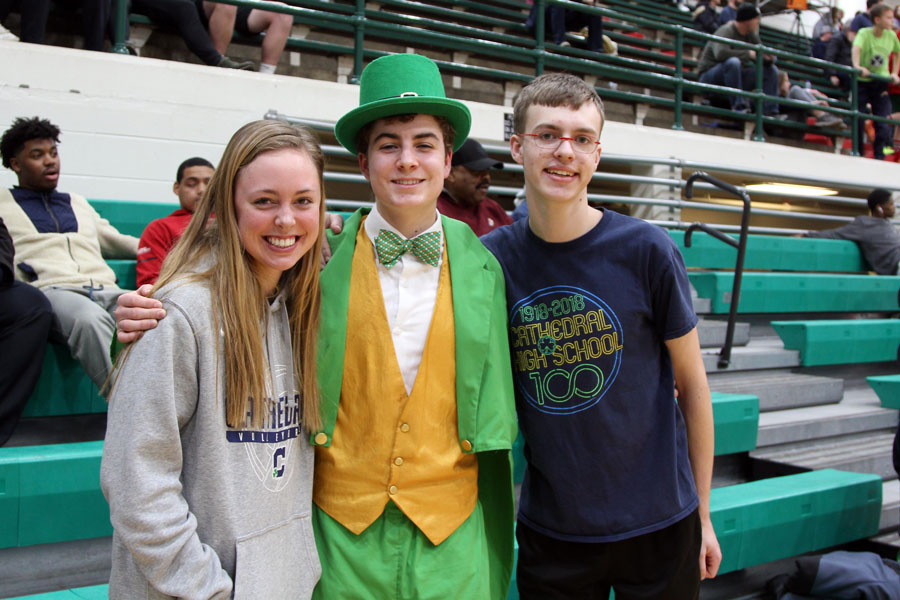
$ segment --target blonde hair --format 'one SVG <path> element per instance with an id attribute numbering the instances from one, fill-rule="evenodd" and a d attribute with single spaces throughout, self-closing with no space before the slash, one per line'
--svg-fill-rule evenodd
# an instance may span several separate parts
<path id="1" fill-rule="evenodd" d="M 214 330 L 223 332 L 223 342 L 226 397 L 226 423 L 231 427 L 247 426 L 247 415 L 252 414 L 249 426 L 259 426 L 266 413 L 268 370 L 259 326 L 268 316 L 266 297 L 254 274 L 251 259 L 241 244 L 234 201 L 235 182 L 241 170 L 261 154 L 279 149 L 296 149 L 309 156 L 316 168 L 322 193 L 319 209 L 319 227 L 316 242 L 294 266 L 282 274 L 277 288 L 284 290 L 290 325 L 294 371 L 300 381 L 302 426 L 308 432 L 320 429 L 319 394 L 316 373 L 317 335 L 320 315 L 319 268 L 323 235 L 324 199 L 324 155 L 315 138 L 308 130 L 277 121 L 260 120 L 246 124 L 233 135 L 188 227 L 167 257 L 151 293 L 176 280 L 205 281 L 211 290 Z M 215 263 L 207 270 L 196 274 L 188 271 L 207 255 L 215 256 Z M 213 214 L 215 220 L 206 226 Z"/>

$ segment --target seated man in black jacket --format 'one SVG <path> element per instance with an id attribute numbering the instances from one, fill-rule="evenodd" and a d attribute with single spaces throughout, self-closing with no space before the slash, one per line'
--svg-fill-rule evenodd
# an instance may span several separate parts
<path id="1" fill-rule="evenodd" d="M 0 356 L 4 357 L 0 364 L 0 447 L 8 440 L 17 424 L 21 413 L 40 375 L 43 362 L 43 354 L 53 318 L 50 303 L 40 290 L 23 282 L 15 281 L 13 264 L 14 250 L 12 240 L 1 217 L 0 219 Z"/>

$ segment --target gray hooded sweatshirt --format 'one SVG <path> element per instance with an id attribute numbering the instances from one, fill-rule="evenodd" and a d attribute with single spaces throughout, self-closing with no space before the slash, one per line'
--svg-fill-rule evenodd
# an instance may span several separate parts
<path id="1" fill-rule="evenodd" d="M 212 331 L 211 294 L 205 284 L 178 282 L 158 292 L 168 316 L 136 342 L 124 364 L 110 400 L 107 431 L 101 467 L 101 485 L 109 503 L 114 530 L 109 598 L 261 599 L 309 599 L 321 572 L 311 525 L 313 450 L 300 429 L 298 386 L 293 371 L 288 316 L 281 295 L 270 305 L 264 341 L 271 377 L 270 409 L 261 427 L 234 429 L 226 426 L 221 334 Z"/>

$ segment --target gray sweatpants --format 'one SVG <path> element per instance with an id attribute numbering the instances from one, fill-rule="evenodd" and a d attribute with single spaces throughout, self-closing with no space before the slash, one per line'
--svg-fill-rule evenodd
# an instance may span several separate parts
<path id="1" fill-rule="evenodd" d="M 127 291 L 114 286 L 106 286 L 102 289 L 91 289 L 68 287 L 52 287 L 42 289 L 50 302 L 60 330 L 72 354 L 95 384 L 101 389 L 112 367 L 109 349 L 115 330 L 115 322 L 113 314 L 118 296 Z"/>

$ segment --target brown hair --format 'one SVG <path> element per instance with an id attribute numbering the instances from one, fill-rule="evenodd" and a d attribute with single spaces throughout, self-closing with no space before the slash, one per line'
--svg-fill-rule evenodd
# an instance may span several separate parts
<path id="1" fill-rule="evenodd" d="M 551 73 L 542 75 L 534 79 L 520 91 L 515 101 L 513 111 L 513 121 L 516 134 L 524 132 L 527 109 L 533 105 L 537 105 L 553 107 L 566 106 L 576 110 L 580 108 L 585 102 L 592 102 L 597 108 L 601 118 L 601 131 L 606 118 L 602 101 L 594 88 L 586 83 L 580 78 L 568 73 Z"/>
<path id="2" fill-rule="evenodd" d="M 358 154 L 367 155 L 370 135 L 376 123 L 381 121 L 389 123 L 396 121 L 403 123 L 407 123 L 413 120 L 418 114 L 410 113 L 386 117 L 369 122 L 360 128 L 356 136 L 355 145 Z M 451 152 L 453 148 L 455 139 L 455 131 L 449 120 L 441 116 L 435 115 L 431 115 L 436 119 L 442 133 L 445 149 L 445 154 Z"/>
<path id="3" fill-rule="evenodd" d="M 262 120 L 246 124 L 233 135 L 188 227 L 165 261 L 152 293 L 175 281 L 204 281 L 211 290 L 214 331 L 222 330 L 226 397 L 226 423 L 232 427 L 247 427 L 247 414 L 253 414 L 249 426 L 259 426 L 266 414 L 268 369 L 259 326 L 267 317 L 267 300 L 253 272 L 251 260 L 241 243 L 234 201 L 235 182 L 241 170 L 263 153 L 283 149 L 295 149 L 308 155 L 316 168 L 322 192 L 319 209 L 319 229 L 316 242 L 294 266 L 282 274 L 278 288 L 286 290 L 285 301 L 289 317 L 294 368 L 302 393 L 302 426 L 308 432 L 320 429 L 319 392 L 316 375 L 317 334 L 320 315 L 319 269 L 323 235 L 324 197 L 324 155 L 314 135 L 307 130 L 278 121 Z M 192 269 L 206 256 L 215 257 L 212 266 L 204 272 L 192 273 Z M 119 360 L 124 361 L 127 356 L 127 348 Z M 216 219 L 207 226 L 213 213 Z"/>

